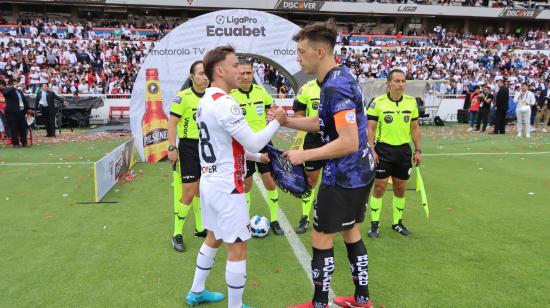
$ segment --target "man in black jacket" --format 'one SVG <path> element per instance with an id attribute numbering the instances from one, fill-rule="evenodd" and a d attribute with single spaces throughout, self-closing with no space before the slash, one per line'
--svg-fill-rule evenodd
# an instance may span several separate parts
<path id="1" fill-rule="evenodd" d="M 36 102 L 36 109 L 40 108 L 41 112 L 44 117 L 47 134 L 46 137 L 55 137 L 55 124 L 56 110 L 55 101 L 65 102 L 64 100 L 49 89 L 47 84 L 42 84 L 41 90 L 37 91 Z"/>
<path id="2" fill-rule="evenodd" d="M 496 114 L 495 123 L 494 134 L 505 134 L 506 118 L 506 114 L 508 109 L 509 95 L 509 91 L 504 80 L 499 80 L 497 84 L 499 89 L 496 95 L 495 102 L 495 108 Z"/>
<path id="3" fill-rule="evenodd" d="M 11 136 L 13 146 L 17 147 L 21 146 L 26 147 L 27 143 L 27 124 L 25 116 L 29 108 L 28 102 L 22 91 L 13 87 L 6 87 L 6 81 L 0 78 L 0 91 L 4 96 L 6 103 L 6 116 Z"/>
<path id="4" fill-rule="evenodd" d="M 535 121 L 535 127 L 538 131 L 538 127 L 540 124 L 541 118 L 544 120 L 542 128 L 542 132 L 548 132 L 546 128 L 548 124 L 550 117 L 550 81 L 549 81 L 546 88 L 542 92 L 540 96 L 538 97 L 536 106 L 537 110 Z"/>

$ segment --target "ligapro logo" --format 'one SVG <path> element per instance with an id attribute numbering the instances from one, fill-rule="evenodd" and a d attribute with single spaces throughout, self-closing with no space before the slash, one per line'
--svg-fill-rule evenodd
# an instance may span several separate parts
<path id="1" fill-rule="evenodd" d="M 242 17 L 218 15 L 215 18 L 215 25 L 206 25 L 206 35 L 211 37 L 215 36 L 222 37 L 232 36 L 237 37 L 266 37 L 266 29 L 264 26 L 258 27 L 254 26 L 258 23 L 258 19 L 253 17 L 247 16 Z"/>

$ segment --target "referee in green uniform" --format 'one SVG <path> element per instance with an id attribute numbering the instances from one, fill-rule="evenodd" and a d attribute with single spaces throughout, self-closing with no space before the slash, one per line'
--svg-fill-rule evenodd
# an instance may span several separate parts
<path id="1" fill-rule="evenodd" d="M 251 62 L 245 59 L 241 59 L 239 67 L 239 71 L 241 79 L 240 87 L 231 91 L 230 94 L 237 102 L 241 108 L 246 121 L 254 132 L 258 132 L 267 126 L 266 117 L 267 111 L 273 102 L 272 96 L 262 87 L 252 83 L 253 77 L 253 66 Z M 283 235 L 284 233 L 278 222 L 278 193 L 276 184 L 271 174 L 271 166 L 267 164 L 246 160 L 246 165 L 247 171 L 245 177 L 245 189 L 247 202 L 250 209 L 250 192 L 252 184 L 252 176 L 257 169 L 261 175 L 262 181 L 267 191 L 267 200 L 271 218 L 270 227 L 276 235 Z M 267 149 L 263 148 L 260 152 L 265 153 Z"/>
<path id="2" fill-rule="evenodd" d="M 174 202 L 174 234 L 172 240 L 172 244 L 174 249 L 179 252 L 184 251 L 185 247 L 183 241 L 182 231 L 188 213 L 192 205 L 195 217 L 195 236 L 202 237 L 206 237 L 207 232 L 202 226 L 202 219 L 200 210 L 199 187 L 199 181 L 201 173 L 198 144 L 199 133 L 196 121 L 196 110 L 199 101 L 202 97 L 209 81 L 204 72 L 202 61 L 197 61 L 192 64 L 190 71 L 190 75 L 191 87 L 179 92 L 171 105 L 168 133 L 169 145 L 168 159 L 175 164 L 179 158 L 180 164 L 183 190 L 181 202 Z M 176 147 L 176 136 L 179 141 Z"/>
<path id="3" fill-rule="evenodd" d="M 393 214 L 392 229 L 402 235 L 406 236 L 412 233 L 403 225 L 402 218 L 405 205 L 405 191 L 412 169 L 412 163 L 418 166 L 421 162 L 421 135 L 418 120 L 419 115 L 416 101 L 414 97 L 404 94 L 406 83 L 405 74 L 400 70 L 392 70 L 388 76 L 388 93 L 374 99 L 367 112 L 368 120 L 368 140 L 371 147 L 375 149 L 374 157 L 377 164 L 374 192 L 369 204 L 371 213 L 371 228 L 367 235 L 372 238 L 377 238 L 380 231 L 379 227 L 380 213 L 382 206 L 382 199 L 386 189 L 389 177 L 392 177 L 394 195 L 392 200 Z M 415 147 L 414 155 L 410 146 L 411 136 Z"/>
<path id="4" fill-rule="evenodd" d="M 296 97 L 293 105 L 294 117 L 308 117 L 317 116 L 320 103 L 320 82 L 316 79 L 308 82 L 301 87 Z M 324 159 L 317 161 L 306 161 L 304 165 L 307 177 L 308 183 L 311 188 L 310 193 L 302 198 L 302 216 L 295 231 L 298 235 L 306 232 L 309 226 L 311 208 L 315 199 L 315 189 L 321 169 L 325 163 Z M 303 150 L 318 148 L 324 145 L 319 132 L 307 132 L 304 139 L 303 146 Z"/>

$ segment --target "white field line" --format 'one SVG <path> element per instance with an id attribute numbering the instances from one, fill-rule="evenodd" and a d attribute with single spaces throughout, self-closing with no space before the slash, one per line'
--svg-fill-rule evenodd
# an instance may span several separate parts
<path id="1" fill-rule="evenodd" d="M 278 220 L 281 227 L 285 232 L 284 234 L 301 266 L 304 270 L 312 286 L 314 285 L 311 279 L 311 257 L 307 251 L 304 245 L 294 231 L 294 228 L 292 227 L 284 213 L 279 205 L 278 212 Z M 254 173 L 253 178 L 264 199 L 267 204 L 267 192 L 264 186 L 260 177 L 257 173 Z M 329 290 L 329 304 L 331 307 L 335 307 L 332 303 L 332 299 L 334 298 L 335 294 L 331 287 Z"/>

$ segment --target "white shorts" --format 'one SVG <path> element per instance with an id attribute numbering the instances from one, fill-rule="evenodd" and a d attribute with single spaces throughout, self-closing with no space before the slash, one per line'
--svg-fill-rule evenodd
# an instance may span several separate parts
<path id="1" fill-rule="evenodd" d="M 241 241 L 249 240 L 251 236 L 249 227 L 250 221 L 247 203 L 245 194 L 232 194 L 226 193 L 213 189 L 212 185 L 205 180 L 200 180 L 200 198 L 203 227 L 213 232 L 216 240 L 222 240 L 227 243 L 235 243 L 238 237 Z"/>

